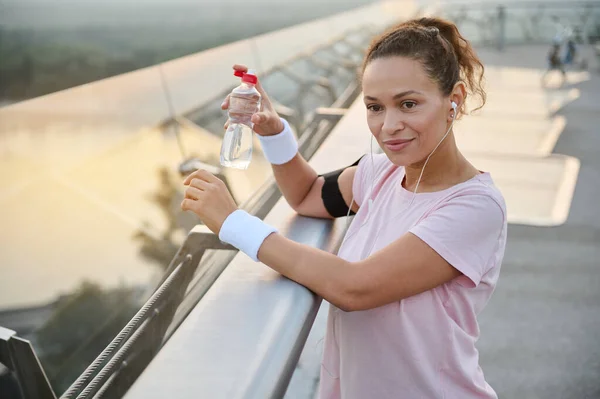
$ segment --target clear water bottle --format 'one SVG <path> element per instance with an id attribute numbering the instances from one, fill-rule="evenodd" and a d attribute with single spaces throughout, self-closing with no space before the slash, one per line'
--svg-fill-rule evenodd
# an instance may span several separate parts
<path id="1" fill-rule="evenodd" d="M 261 96 L 255 86 L 258 80 L 254 71 L 250 70 L 246 73 L 239 71 L 235 71 L 234 75 L 242 78 L 242 83 L 231 92 L 230 96 L 228 113 L 229 119 L 229 126 L 225 133 L 221 148 L 220 161 L 223 166 L 241 169 L 247 169 L 251 161 L 253 146 L 253 124 L 251 120 L 252 115 L 260 110 L 260 106 Z"/>

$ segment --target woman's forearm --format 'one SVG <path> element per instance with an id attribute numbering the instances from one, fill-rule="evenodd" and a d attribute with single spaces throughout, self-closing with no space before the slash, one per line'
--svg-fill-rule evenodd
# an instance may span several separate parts
<path id="1" fill-rule="evenodd" d="M 282 165 L 272 165 L 274 176 L 283 195 L 292 208 L 296 209 L 306 197 L 318 176 L 314 170 L 298 152 L 293 159 Z"/>
<path id="2" fill-rule="evenodd" d="M 292 241 L 279 234 L 271 234 L 263 242 L 258 252 L 258 257 L 260 261 L 286 277 L 306 287 L 337 307 L 343 310 L 351 308 L 352 288 L 357 286 L 354 280 L 356 275 L 356 266 L 349 262 L 330 253 Z"/>

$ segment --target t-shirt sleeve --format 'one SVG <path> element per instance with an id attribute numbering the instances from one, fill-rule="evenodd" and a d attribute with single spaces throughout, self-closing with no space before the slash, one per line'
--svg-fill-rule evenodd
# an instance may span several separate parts
<path id="1" fill-rule="evenodd" d="M 426 243 L 451 265 L 462 273 L 477 287 L 483 276 L 489 269 L 489 261 L 498 249 L 505 218 L 504 211 L 497 201 L 488 195 L 465 195 L 453 198 L 441 205 L 426 216 L 409 231 L 418 237 Z"/>

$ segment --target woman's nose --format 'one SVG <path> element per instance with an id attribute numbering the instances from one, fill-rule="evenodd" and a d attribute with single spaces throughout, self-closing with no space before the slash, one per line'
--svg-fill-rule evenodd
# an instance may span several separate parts
<path id="1" fill-rule="evenodd" d="M 382 128 L 382 132 L 386 135 L 393 135 L 398 132 L 404 130 L 405 126 L 404 118 L 400 114 L 393 112 L 389 112 L 385 114 Z"/>

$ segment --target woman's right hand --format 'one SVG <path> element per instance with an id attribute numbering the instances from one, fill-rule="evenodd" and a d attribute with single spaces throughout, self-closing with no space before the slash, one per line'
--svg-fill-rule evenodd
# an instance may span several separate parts
<path id="1" fill-rule="evenodd" d="M 262 86 L 261 86 L 260 79 L 255 86 L 261 95 L 261 110 L 253 115 L 250 120 L 254 123 L 253 129 L 258 135 L 266 136 L 275 135 L 282 132 L 284 128 L 283 123 L 274 108 Z M 248 68 L 245 66 L 236 64 L 232 68 L 237 71 L 247 72 Z M 227 110 L 229 106 L 229 94 L 221 105 L 222 110 Z M 228 121 L 225 124 L 225 129 L 228 129 Z"/>

